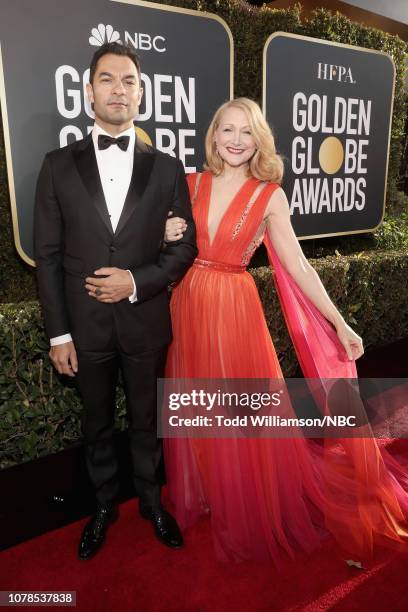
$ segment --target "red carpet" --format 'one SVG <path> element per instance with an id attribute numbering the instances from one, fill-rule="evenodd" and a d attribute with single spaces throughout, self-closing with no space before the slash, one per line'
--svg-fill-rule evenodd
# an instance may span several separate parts
<path id="1" fill-rule="evenodd" d="M 107 542 L 98 556 L 88 562 L 79 562 L 76 558 L 76 546 L 85 520 L 50 533 L 0 553 L 0 590 L 68 590 L 77 592 L 77 610 L 90 612 L 194 610 L 198 612 L 228 610 L 249 611 L 322 611 L 379 610 L 384 608 L 389 612 L 408 610 L 408 593 L 406 586 L 408 556 L 381 550 L 365 570 L 346 566 L 345 557 L 333 542 L 327 542 L 318 552 L 289 565 L 279 575 L 271 564 L 221 564 L 215 560 L 208 521 L 204 520 L 186 534 L 186 547 L 181 550 L 169 550 L 155 540 L 150 525 L 136 514 L 136 504 L 134 500 L 120 506 L 120 520 L 109 530 Z M 408 448 L 404 440 L 404 452 Z M 398 443 L 400 453 L 403 445 Z"/>

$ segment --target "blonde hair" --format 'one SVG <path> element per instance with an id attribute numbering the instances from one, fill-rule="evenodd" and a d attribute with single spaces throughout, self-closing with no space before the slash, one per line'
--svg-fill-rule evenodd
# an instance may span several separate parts
<path id="1" fill-rule="evenodd" d="M 233 108 L 237 108 L 243 111 L 247 116 L 252 135 L 256 145 L 256 152 L 249 161 L 249 174 L 262 181 L 281 183 L 283 175 L 284 166 L 281 156 L 277 154 L 273 134 L 264 117 L 258 104 L 249 98 L 241 97 L 225 103 L 219 107 L 215 114 L 207 131 L 205 140 L 206 160 L 205 169 L 210 170 L 213 174 L 217 176 L 221 174 L 224 166 L 224 162 L 216 150 L 215 133 L 219 126 L 222 114 L 226 109 Z"/>

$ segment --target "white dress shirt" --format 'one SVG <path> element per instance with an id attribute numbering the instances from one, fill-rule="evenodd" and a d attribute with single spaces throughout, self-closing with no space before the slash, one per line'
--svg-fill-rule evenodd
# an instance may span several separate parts
<path id="1" fill-rule="evenodd" d="M 113 232 L 116 230 L 122 211 L 131 180 L 133 168 L 134 150 L 136 138 L 133 126 L 116 136 L 118 138 L 121 136 L 129 136 L 129 144 L 126 152 L 113 144 L 106 149 L 99 150 L 98 145 L 98 135 L 110 135 L 95 122 L 92 132 L 92 136 L 100 178 L 111 223 Z M 51 346 L 57 345 L 72 341 L 71 333 L 49 339 Z M 131 303 L 137 301 L 135 281 L 132 274 L 128 271 L 132 279 L 134 289 L 133 294 L 128 298 Z"/>

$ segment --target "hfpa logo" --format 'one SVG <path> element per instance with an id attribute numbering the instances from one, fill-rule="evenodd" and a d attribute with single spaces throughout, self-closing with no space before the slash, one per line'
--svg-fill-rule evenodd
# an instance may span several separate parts
<path id="1" fill-rule="evenodd" d="M 335 80 L 339 82 L 350 83 L 355 84 L 356 82 L 353 78 L 351 68 L 338 65 L 334 65 L 320 62 L 318 64 L 317 78 L 325 80 Z"/>

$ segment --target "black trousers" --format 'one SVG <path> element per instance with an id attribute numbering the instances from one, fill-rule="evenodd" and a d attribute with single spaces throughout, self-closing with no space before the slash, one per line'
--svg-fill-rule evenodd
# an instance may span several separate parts
<path id="1" fill-rule="evenodd" d="M 111 352 L 78 352 L 78 372 L 76 376 L 77 385 L 83 401 L 82 429 L 86 448 L 86 462 L 90 478 L 95 488 L 97 501 L 103 505 L 113 502 L 118 492 L 118 462 L 113 442 L 114 426 L 115 400 L 119 371 L 122 371 L 125 390 L 134 483 L 136 492 L 143 504 L 156 507 L 160 502 L 159 466 L 162 459 L 162 443 L 157 437 L 157 378 L 163 377 L 167 350 L 167 346 L 157 350 L 134 355 L 125 354 L 118 349 Z"/>

